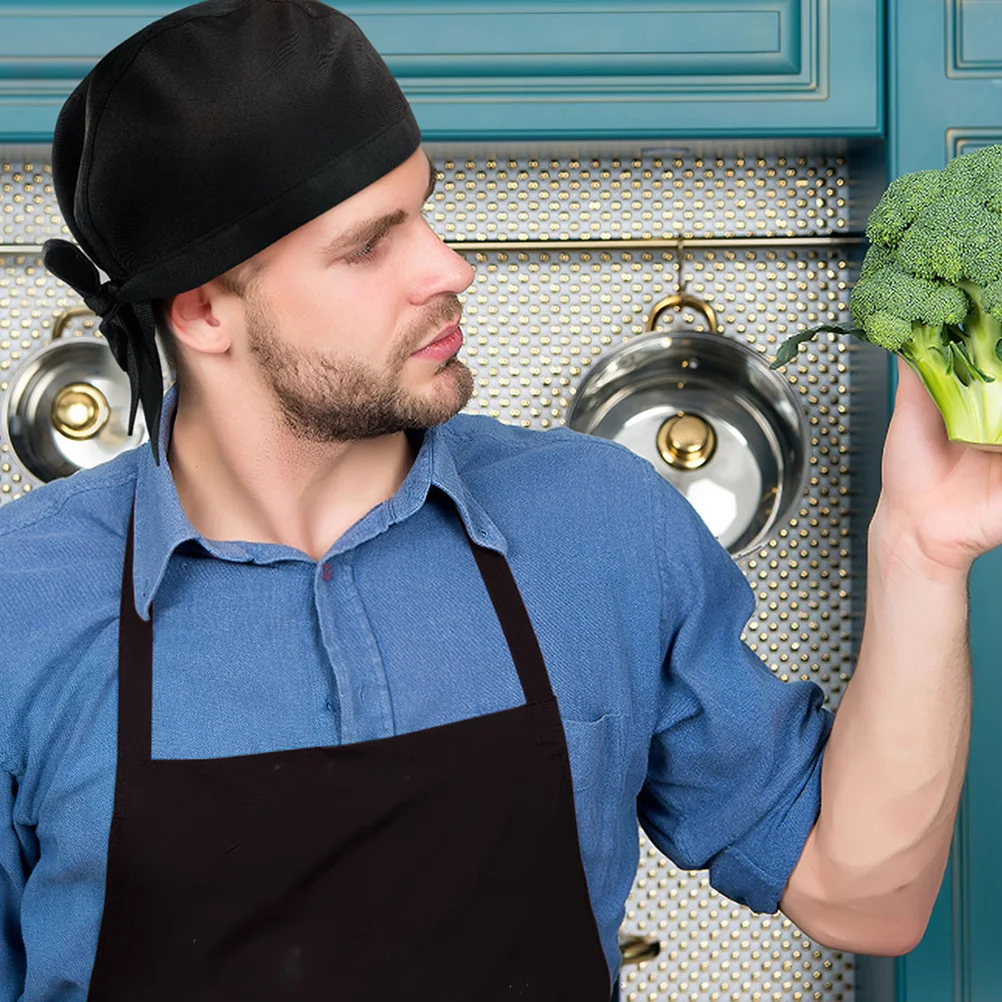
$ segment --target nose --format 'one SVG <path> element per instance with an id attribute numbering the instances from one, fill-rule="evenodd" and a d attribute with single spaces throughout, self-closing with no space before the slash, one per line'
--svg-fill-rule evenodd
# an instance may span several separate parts
<path id="1" fill-rule="evenodd" d="M 444 293 L 459 294 L 465 291 L 474 281 L 474 269 L 462 256 L 447 246 L 427 224 L 423 223 L 423 233 L 416 248 L 414 281 L 412 286 L 411 299 L 414 304 L 420 305 Z"/>

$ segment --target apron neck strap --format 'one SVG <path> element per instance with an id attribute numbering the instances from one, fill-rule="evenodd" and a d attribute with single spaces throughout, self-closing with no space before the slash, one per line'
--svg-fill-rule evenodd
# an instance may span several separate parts
<path id="1" fill-rule="evenodd" d="M 127 533 L 121 593 L 121 604 L 119 621 L 118 720 L 118 761 L 149 761 L 151 757 L 152 659 L 153 647 L 152 612 L 149 619 L 143 620 L 136 611 L 133 584 L 133 569 L 135 506 L 133 502 Z"/>
<path id="2" fill-rule="evenodd" d="M 554 698 L 549 677 L 535 631 L 508 563 L 502 554 L 479 546 L 467 535 L 467 539 L 506 639 L 527 703 L 538 703 Z"/>

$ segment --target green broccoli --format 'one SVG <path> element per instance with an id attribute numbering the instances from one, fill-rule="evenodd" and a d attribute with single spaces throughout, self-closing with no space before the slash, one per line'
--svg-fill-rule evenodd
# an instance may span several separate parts
<path id="1" fill-rule="evenodd" d="M 906 174 L 891 183 L 870 216 L 866 229 L 870 244 L 848 304 L 855 328 L 822 325 L 796 334 L 781 346 L 772 367 L 780 367 L 795 357 L 799 344 L 822 331 L 854 334 L 903 357 L 921 379 L 942 413 L 950 439 L 983 444 L 1002 444 L 1002 144 L 959 156 L 943 169 Z"/>

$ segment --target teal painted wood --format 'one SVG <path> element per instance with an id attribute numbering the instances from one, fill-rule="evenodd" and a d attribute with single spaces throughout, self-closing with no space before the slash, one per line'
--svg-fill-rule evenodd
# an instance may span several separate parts
<path id="1" fill-rule="evenodd" d="M 1002 597 L 1002 550 L 997 550 L 977 562 L 971 585 L 972 623 L 971 639 L 974 662 L 975 697 L 970 769 L 967 784 L 967 833 L 964 855 L 965 868 L 964 897 L 955 910 L 955 925 L 962 924 L 965 977 L 969 994 L 963 997 L 964 1002 L 986 1002 L 999 997 L 998 941 L 999 932 L 998 908 L 1002 895 L 1002 875 L 998 863 L 998 841 L 1002 826 L 1002 777 L 998 768 L 1002 750 L 999 722 L 1002 717 L 1002 679 L 999 652 L 1002 648 L 1002 625 L 999 614 L 999 604 Z"/>
<path id="2" fill-rule="evenodd" d="M 889 79 L 891 90 L 890 169 L 898 173 L 929 166 L 941 166 L 947 159 L 975 145 L 1002 140 L 1002 108 L 998 81 L 1002 79 L 1002 0 L 891 0 L 895 14 L 892 22 Z"/>
<path id="3" fill-rule="evenodd" d="M 1002 674 L 999 670 L 1002 624 L 998 611 L 1002 590 L 1002 549 L 978 560 L 971 577 L 971 634 L 975 689 L 971 758 L 949 872 L 928 932 L 920 946 L 899 963 L 898 1002 L 995 1002 L 998 998 L 998 903 L 1002 898 L 1002 876 L 998 864 L 997 844 L 1002 825 L 1002 787 L 997 764 L 1002 756 Z M 1002 0 L 892 0 L 889 33 L 889 175 L 940 166 L 954 156 L 990 142 L 1002 142 Z"/>
<path id="4" fill-rule="evenodd" d="M 402 82 L 428 140 L 560 139 L 728 136 L 880 136 L 883 126 L 882 0 L 347 0 L 342 8 L 357 19 Z M 98 57 L 121 40 L 173 7 L 108 0 L 100 5 L 49 0 L 0 0 L 0 142 L 48 141 L 62 100 Z"/>

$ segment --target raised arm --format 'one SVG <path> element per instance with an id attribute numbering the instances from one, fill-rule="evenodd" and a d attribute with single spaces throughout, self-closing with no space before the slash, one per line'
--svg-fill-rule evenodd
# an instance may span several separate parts
<path id="1" fill-rule="evenodd" d="M 878 954 L 900 954 L 912 948 L 923 935 L 945 868 L 966 764 L 970 725 L 971 687 L 968 630 L 967 578 L 973 558 L 1002 542 L 1002 456 L 948 442 L 938 411 L 913 373 L 901 363 L 898 395 L 884 451 L 882 494 L 870 528 L 866 617 L 858 665 L 838 711 L 823 762 L 821 813 L 781 899 L 782 910 L 813 937 L 835 948 Z"/>

